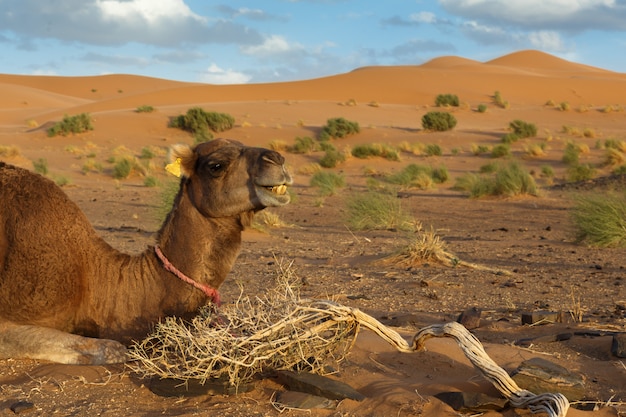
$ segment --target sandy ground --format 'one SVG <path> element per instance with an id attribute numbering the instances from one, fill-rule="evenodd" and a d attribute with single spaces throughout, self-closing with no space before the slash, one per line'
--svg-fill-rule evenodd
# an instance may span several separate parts
<path id="1" fill-rule="evenodd" d="M 345 176 L 347 186 L 334 195 L 321 200 L 302 167 L 318 160 L 323 154 L 298 155 L 283 152 L 295 178 L 293 204 L 273 211 L 285 225 L 246 232 L 239 261 L 221 290 L 226 303 L 235 301 L 241 284 L 246 294 L 261 294 L 277 273 L 275 259 L 290 261 L 303 282 L 303 296 L 334 299 L 367 312 L 410 338 L 421 326 L 455 320 L 464 309 L 475 306 L 483 311 L 481 326 L 474 331 L 494 360 L 509 372 L 527 358 L 540 357 L 567 367 L 585 377 L 586 399 L 601 404 L 596 411 L 571 410 L 568 416 L 611 416 L 626 414 L 626 360 L 610 355 L 611 336 L 574 336 L 568 341 L 517 346 L 517 340 L 543 335 L 592 330 L 625 331 L 625 258 L 623 249 L 594 249 L 574 243 L 569 210 L 575 190 L 551 187 L 564 182 L 563 150 L 568 140 L 589 146 L 581 161 L 600 165 L 606 152 L 595 145 L 607 139 L 626 140 L 625 75 L 572 63 L 530 50 L 482 63 L 456 57 L 444 57 L 420 66 L 366 68 L 324 79 L 268 85 L 220 86 L 184 83 L 124 75 L 67 78 L 0 75 L 0 160 L 33 169 L 33 160 L 46 159 L 50 178 L 69 181 L 64 190 L 84 211 L 99 233 L 121 251 L 138 252 L 151 242 L 157 229 L 160 187 L 145 187 L 142 174 L 115 181 L 108 158 L 123 151 L 138 156 L 146 146 L 154 151 L 148 174 L 164 183 L 169 179 L 162 169 L 170 144 L 193 142 L 189 134 L 167 127 L 168 120 L 194 106 L 234 115 L 237 126 L 222 136 L 265 147 L 278 140 L 293 145 L 295 136 L 315 136 L 329 117 L 343 117 L 360 123 L 362 133 L 334 143 L 341 148 L 368 143 L 399 144 L 403 142 L 440 145 L 444 155 L 435 157 L 403 153 L 401 162 L 351 159 L 333 170 Z M 29 415 L 84 416 L 88 415 L 169 416 L 213 415 L 244 416 L 278 415 L 270 400 L 282 387 L 270 378 L 259 381 L 251 392 L 235 396 L 211 395 L 169 398 L 152 394 L 148 381 L 137 379 L 122 366 L 97 367 L 71 366 L 20 360 L 0 360 L 0 415 L 13 415 L 9 407 L 20 400 L 35 404 Z M 314 410 L 310 415 L 331 416 L 453 416 L 459 414 L 433 396 L 444 391 L 497 392 L 478 374 L 451 339 L 431 339 L 425 352 L 402 354 L 365 330 L 335 376 L 369 397 L 364 402 L 342 401 L 336 410 Z M 366 190 L 366 172 L 395 173 L 410 163 L 445 165 L 452 180 L 427 190 L 408 190 L 402 193 L 404 208 L 426 227 L 433 227 L 460 260 L 512 272 L 507 275 L 472 269 L 427 265 L 410 269 L 373 262 L 405 245 L 407 234 L 392 230 L 356 232 L 345 226 L 345 197 Z M 471 153 L 472 145 L 495 146 L 515 118 L 537 124 L 539 136 L 513 144 L 513 157 L 535 172 L 542 191 L 540 197 L 471 199 L 451 187 L 455 179 L 494 160 Z M 421 115 L 433 109 L 436 94 L 457 93 L 463 105 L 452 110 L 459 123 L 452 132 L 430 133 L 421 130 Z M 48 138 L 44 129 L 65 114 L 71 115 L 90 112 L 96 129 L 82 135 Z M 538 309 L 582 312 L 585 320 L 532 327 L 520 325 L 520 313 Z M 531 157 L 524 151 L 532 145 L 546 143 L 546 155 Z M 509 409 L 486 416 L 525 416 L 531 412 Z M 510 106 L 506 109 L 495 106 L 491 97 L 498 90 Z M 538 174 L 545 164 L 554 168 L 555 178 L 549 181 Z M 593 132 L 587 136 L 563 132 L 563 125 Z M 156 107 L 153 113 L 138 113 L 134 110 L 143 104 Z M 545 103 L 569 103 L 571 109 L 565 112 Z M 474 111 L 481 102 L 489 107 L 485 114 Z M 597 176 L 609 174 L 611 167 L 599 167 Z"/>

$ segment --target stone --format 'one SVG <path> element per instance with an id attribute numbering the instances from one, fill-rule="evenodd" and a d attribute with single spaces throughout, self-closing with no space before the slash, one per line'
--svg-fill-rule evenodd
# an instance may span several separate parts
<path id="1" fill-rule="evenodd" d="M 323 397 L 296 391 L 286 391 L 278 393 L 275 402 L 279 408 L 283 407 L 289 409 L 300 409 L 304 410 L 317 409 L 335 409 L 337 405 L 337 400 L 333 400 Z"/>
<path id="2" fill-rule="evenodd" d="M 531 312 L 526 312 L 522 313 L 522 319 L 521 317 L 522 324 L 533 325 L 541 324 L 546 323 L 554 323 L 558 322 L 559 316 L 559 312 L 554 312 L 543 310 L 538 310 Z"/>
<path id="3" fill-rule="evenodd" d="M 475 329 L 480 327 L 481 310 L 476 307 L 471 308 L 467 309 L 460 314 L 457 320 L 457 322 L 461 324 L 469 330 Z"/>
<path id="4" fill-rule="evenodd" d="M 223 380 L 208 380 L 203 384 L 200 380 L 190 379 L 186 381 L 181 379 L 167 378 L 163 379 L 153 378 L 147 385 L 150 390 L 155 394 L 164 397 L 192 397 L 204 395 L 233 395 L 248 392 L 254 389 L 254 383 L 245 383 L 238 386 L 234 386 Z"/>
<path id="5" fill-rule="evenodd" d="M 276 375 L 279 383 L 288 387 L 290 390 L 302 392 L 319 396 L 334 400 L 339 400 L 347 398 L 358 401 L 363 401 L 366 397 L 348 385 L 339 381 L 323 376 L 307 372 L 295 372 L 283 370 L 284 371 L 277 371 Z"/>
<path id="6" fill-rule="evenodd" d="M 614 356 L 622 358 L 626 358 L 626 333 L 617 333 L 613 335 L 612 342 L 611 352 Z"/>
<path id="7" fill-rule="evenodd" d="M 512 378 L 520 387 L 536 394 L 547 393 L 560 393 L 566 396 L 570 402 L 578 401 L 584 398 L 585 394 L 585 386 L 582 376 L 573 373 L 561 366 L 541 358 L 533 358 L 523 362 L 513 373 Z"/>
<path id="8" fill-rule="evenodd" d="M 14 414 L 24 414 L 35 410 L 34 404 L 30 402 L 26 401 L 18 401 L 18 402 L 11 404 L 10 409 Z"/>
<path id="9" fill-rule="evenodd" d="M 505 408 L 508 404 L 508 400 L 504 398 L 495 398 L 482 393 L 468 392 L 443 392 L 435 395 L 435 397 L 452 407 L 456 411 L 463 413 L 480 413 L 490 411 L 499 411 Z"/>

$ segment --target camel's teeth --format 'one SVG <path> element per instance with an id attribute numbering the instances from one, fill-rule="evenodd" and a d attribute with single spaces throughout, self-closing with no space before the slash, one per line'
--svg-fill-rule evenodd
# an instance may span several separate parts
<path id="1" fill-rule="evenodd" d="M 287 186 L 283 184 L 284 185 L 280 185 L 271 187 L 272 194 L 273 193 L 274 193 L 278 195 L 282 195 L 286 194 L 287 188 Z"/>

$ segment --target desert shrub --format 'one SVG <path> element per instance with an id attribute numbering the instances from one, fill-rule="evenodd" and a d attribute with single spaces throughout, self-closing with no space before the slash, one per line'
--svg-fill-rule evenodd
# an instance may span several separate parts
<path id="1" fill-rule="evenodd" d="M 621 165 L 613 170 L 611 173 L 614 175 L 626 175 L 626 165 Z"/>
<path id="2" fill-rule="evenodd" d="M 518 162 L 511 162 L 509 165 L 500 165 L 493 175 L 487 176 L 470 173 L 464 175 L 458 178 L 455 184 L 455 188 L 469 192 L 470 197 L 475 198 L 487 195 L 501 196 L 530 195 L 537 195 L 537 189 L 535 181 L 528 171 L 523 168 Z"/>
<path id="3" fill-rule="evenodd" d="M 500 107 L 505 109 L 509 108 L 509 104 L 508 101 L 504 100 L 502 97 L 500 92 L 495 90 L 493 98 L 495 104 Z"/>
<path id="4" fill-rule="evenodd" d="M 566 175 L 566 179 L 570 182 L 574 182 L 585 181 L 591 179 L 595 174 L 595 170 L 592 166 L 588 164 L 583 164 L 577 163 L 571 165 L 567 168 Z"/>
<path id="5" fill-rule="evenodd" d="M 480 113 L 485 113 L 487 110 L 487 106 L 484 104 L 479 104 L 477 108 L 477 111 Z"/>
<path id="6" fill-rule="evenodd" d="M 155 157 L 156 155 L 153 149 L 149 147 L 143 147 L 140 154 L 139 158 L 144 159 L 151 159 Z"/>
<path id="7" fill-rule="evenodd" d="M 626 141 L 622 140 L 614 139 L 606 139 L 604 143 L 604 147 L 608 149 L 615 149 L 623 153 L 626 153 Z"/>
<path id="8" fill-rule="evenodd" d="M 484 174 L 488 174 L 496 172 L 499 166 L 499 164 L 495 162 L 493 162 L 481 166 L 479 169 L 479 172 Z"/>
<path id="9" fill-rule="evenodd" d="M 322 167 L 327 168 L 334 168 L 340 163 L 344 162 L 346 159 L 345 155 L 339 151 L 335 148 L 331 146 L 326 148 L 324 156 L 320 159 L 319 163 Z"/>
<path id="10" fill-rule="evenodd" d="M 542 177 L 551 178 L 555 176 L 554 170 L 551 166 L 547 165 L 545 165 L 541 167 L 541 175 Z"/>
<path id="11" fill-rule="evenodd" d="M 567 102 L 561 102 L 559 106 L 559 109 L 562 111 L 569 111 L 570 109 L 570 104 Z"/>
<path id="12" fill-rule="evenodd" d="M 604 164 L 610 166 L 621 165 L 626 162 L 626 154 L 614 148 L 607 148 L 605 151 Z"/>
<path id="13" fill-rule="evenodd" d="M 456 126 L 457 122 L 456 118 L 452 114 L 445 112 L 429 112 L 424 115 L 421 120 L 423 129 L 433 131 L 447 131 L 452 129 Z"/>
<path id="14" fill-rule="evenodd" d="M 194 144 L 195 145 L 213 140 L 214 137 L 212 133 L 207 129 L 201 129 L 200 131 L 194 132 L 193 136 L 193 140 Z"/>
<path id="15" fill-rule="evenodd" d="M 58 187 L 63 187 L 68 185 L 71 184 L 71 180 L 68 177 L 64 176 L 55 176 L 53 179 L 56 185 L 60 186 Z"/>
<path id="16" fill-rule="evenodd" d="M 575 235 L 578 242 L 600 247 L 626 247 L 626 195 L 613 193 L 599 193 L 597 194 L 579 195 L 575 197 L 575 204 L 571 211 L 571 215 L 575 230 Z"/>
<path id="17" fill-rule="evenodd" d="M 435 101 L 435 105 L 439 107 L 443 107 L 450 106 L 458 107 L 459 105 L 459 99 L 457 95 L 451 94 L 440 94 L 436 97 Z"/>
<path id="18" fill-rule="evenodd" d="M 492 148 L 491 155 L 492 158 L 502 158 L 511 156 L 510 146 L 507 144 L 498 144 Z"/>
<path id="19" fill-rule="evenodd" d="M 33 161 L 33 167 L 35 172 L 41 175 L 46 175 L 49 173 L 47 160 L 43 158 L 40 158 L 35 161 Z"/>
<path id="20" fill-rule="evenodd" d="M 441 147 L 437 144 L 427 144 L 424 150 L 424 153 L 428 156 L 442 156 L 443 152 Z"/>
<path id="21" fill-rule="evenodd" d="M 449 174 L 447 169 L 444 165 L 437 168 L 415 164 L 409 164 L 404 169 L 397 173 L 386 176 L 385 180 L 392 184 L 399 185 L 404 188 L 412 188 L 425 189 L 429 188 L 435 183 L 445 183 L 449 178 Z"/>
<path id="22" fill-rule="evenodd" d="M 69 134 L 76 134 L 85 132 L 93 129 L 91 117 L 88 113 L 84 113 L 72 116 L 65 115 L 61 121 L 56 123 L 46 131 L 49 137 L 53 137 L 59 135 L 66 136 Z"/>
<path id="23" fill-rule="evenodd" d="M 535 137 L 537 134 L 537 129 L 536 125 L 517 119 L 509 123 L 509 127 L 513 132 L 515 134 L 521 138 Z"/>
<path id="24" fill-rule="evenodd" d="M 13 145 L 0 145 L 0 156 L 3 157 L 14 157 L 19 155 L 20 153 L 19 148 Z"/>
<path id="25" fill-rule="evenodd" d="M 124 179 L 128 177 L 132 171 L 133 165 L 130 159 L 124 158 L 120 158 L 115 164 L 113 168 L 113 177 L 116 179 Z"/>
<path id="26" fill-rule="evenodd" d="M 515 133 L 511 132 L 510 132 L 506 134 L 501 138 L 502 143 L 507 144 L 513 143 L 518 141 L 520 138 L 520 136 Z"/>
<path id="27" fill-rule="evenodd" d="M 211 112 L 207 112 L 203 109 L 199 107 L 194 107 L 189 109 L 185 115 L 180 115 L 171 119 L 169 126 L 172 127 L 182 129 L 194 133 L 205 131 L 222 132 L 233 128 L 235 120 L 231 115 L 225 113 Z"/>
<path id="28" fill-rule="evenodd" d="M 492 150 L 491 149 L 488 145 L 482 145 L 472 144 L 471 147 L 471 151 L 474 155 L 478 155 L 488 153 Z"/>
<path id="29" fill-rule="evenodd" d="M 155 111 L 155 109 L 153 106 L 147 105 L 140 105 L 142 106 L 138 106 L 135 111 L 138 113 L 150 113 Z"/>
<path id="30" fill-rule="evenodd" d="M 295 137 L 295 143 L 293 146 L 288 148 L 288 151 L 293 153 L 300 154 L 304 154 L 312 152 L 318 150 L 318 143 L 312 138 L 307 136 L 305 137 Z"/>
<path id="31" fill-rule="evenodd" d="M 326 125 L 323 126 L 320 134 L 319 139 L 323 141 L 330 139 L 344 138 L 348 136 L 353 135 L 360 132 L 360 128 L 357 122 L 350 121 L 342 117 L 328 119 Z"/>
<path id="32" fill-rule="evenodd" d="M 544 143 L 526 145 L 524 148 L 525 154 L 529 157 L 537 157 L 546 155 L 546 150 L 547 146 L 545 142 L 542 142 Z"/>
<path id="33" fill-rule="evenodd" d="M 324 171 L 320 171 L 315 173 L 312 177 L 309 184 L 313 187 L 319 187 L 319 194 L 322 196 L 330 196 L 334 194 L 337 188 L 341 188 L 345 186 L 345 179 L 342 175 L 332 172 Z"/>
<path id="34" fill-rule="evenodd" d="M 358 145 L 353 148 L 351 152 L 352 156 L 362 159 L 366 159 L 372 157 L 381 157 L 388 160 L 395 161 L 399 161 L 399 155 L 397 150 L 391 146 L 382 144 L 366 144 L 362 145 Z"/>
<path id="35" fill-rule="evenodd" d="M 353 194 L 347 201 L 347 222 L 350 227 L 355 230 L 392 229 L 398 229 L 409 230 L 411 223 L 411 216 L 402 208 L 401 201 L 396 195 L 369 191 L 365 193 Z"/>
<path id="36" fill-rule="evenodd" d="M 578 165 L 579 163 L 581 150 L 579 146 L 572 142 L 568 142 L 565 147 L 563 156 L 562 157 L 562 162 L 568 165 Z"/>
<path id="37" fill-rule="evenodd" d="M 157 178 L 153 176 L 147 176 L 144 180 L 143 185 L 150 188 L 155 187 L 159 185 L 159 182 Z"/>

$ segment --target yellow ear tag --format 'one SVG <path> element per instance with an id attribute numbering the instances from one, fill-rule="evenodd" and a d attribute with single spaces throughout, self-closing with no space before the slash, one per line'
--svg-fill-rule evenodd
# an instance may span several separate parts
<path id="1" fill-rule="evenodd" d="M 168 164 L 165 166 L 165 170 L 171 174 L 177 177 L 181 177 L 181 158 L 176 158 L 176 160 L 172 163 Z"/>

